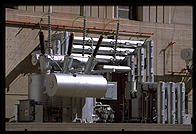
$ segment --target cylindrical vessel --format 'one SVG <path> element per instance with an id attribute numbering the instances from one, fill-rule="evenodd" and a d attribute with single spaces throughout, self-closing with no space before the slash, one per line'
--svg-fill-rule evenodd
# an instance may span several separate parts
<path id="1" fill-rule="evenodd" d="M 43 102 L 47 101 L 47 95 L 43 93 L 45 91 L 45 87 L 46 75 L 48 74 L 32 74 L 28 75 L 28 98 L 31 99 L 32 99 L 38 102 Z"/>
<path id="2" fill-rule="evenodd" d="M 73 97 L 91 97 L 100 98 L 104 96 L 106 92 L 107 88 L 107 81 L 103 76 L 99 75 L 86 75 L 78 74 L 74 76 L 71 74 L 56 73 L 52 73 L 47 77 L 46 84 L 46 91 L 48 96 L 52 96 Z"/>

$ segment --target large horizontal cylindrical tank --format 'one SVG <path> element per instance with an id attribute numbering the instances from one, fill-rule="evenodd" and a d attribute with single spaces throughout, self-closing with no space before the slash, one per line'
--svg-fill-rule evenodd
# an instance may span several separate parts
<path id="1" fill-rule="evenodd" d="M 93 97 L 100 98 L 104 96 L 106 92 L 107 88 L 107 81 L 103 76 L 99 75 L 87 75 L 77 74 L 77 75 L 58 73 L 52 73 L 47 77 L 46 84 L 46 91 L 48 96 L 52 96 L 71 97 Z"/>
<path id="2" fill-rule="evenodd" d="M 48 95 L 44 94 L 45 88 L 45 83 L 47 75 L 48 74 L 33 74 L 35 73 L 28 75 L 28 98 L 31 99 L 32 99 L 39 102 L 43 102 L 47 101 L 47 96 Z"/>

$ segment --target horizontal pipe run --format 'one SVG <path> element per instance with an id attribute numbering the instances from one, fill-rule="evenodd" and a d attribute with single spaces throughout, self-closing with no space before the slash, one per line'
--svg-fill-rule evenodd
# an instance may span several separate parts
<path id="1" fill-rule="evenodd" d="M 122 45 L 118 45 L 118 48 L 125 48 L 134 49 L 138 46 L 134 45 L 132 46 Z M 106 44 L 107 43 L 103 44 L 105 42 L 102 42 L 101 47 L 113 47 L 113 45 L 108 43 Z M 85 46 L 92 46 L 92 43 L 91 42 L 87 42 L 86 41 Z M 83 45 L 77 41 L 76 42 L 74 38 L 74 44 L 77 45 Z M 93 44 L 94 47 L 96 44 Z"/>
<path id="2" fill-rule="evenodd" d="M 6 20 L 6 25 L 9 24 L 14 24 L 12 23 L 17 24 L 32 26 L 32 27 L 37 25 L 38 27 L 39 25 L 43 27 L 44 26 L 48 27 L 48 23 L 38 23 L 32 22 L 22 21 L 10 20 Z M 141 35 L 154 35 L 154 33 L 146 32 L 128 31 L 130 30 L 119 30 L 119 32 L 128 33 L 136 34 Z M 82 31 L 83 27 L 81 26 L 71 26 L 59 24 L 51 24 L 51 27 L 64 28 L 74 28 L 81 29 Z M 103 32 L 104 31 L 116 32 L 114 31 L 116 30 L 111 29 L 107 29 L 92 27 L 88 27 L 86 28 L 87 32 L 89 30 L 98 30 Z"/>
<path id="3" fill-rule="evenodd" d="M 100 69 L 98 70 L 114 70 L 118 72 L 120 71 L 121 72 L 128 72 L 132 69 L 130 67 L 126 66 L 121 66 L 107 65 L 99 65 L 96 67 Z"/>
<path id="4" fill-rule="evenodd" d="M 98 54 L 101 55 L 109 55 L 109 56 L 114 54 L 112 52 L 114 51 L 106 50 L 99 50 Z M 80 54 L 82 51 L 82 49 L 80 48 L 74 48 L 73 50 L 73 54 L 74 53 Z M 117 54 L 115 55 L 120 56 L 126 56 L 127 54 L 123 52 L 117 51 Z M 91 54 L 92 52 L 88 49 L 84 49 L 85 54 Z M 134 52 L 129 52 L 129 54 L 132 54 Z"/>

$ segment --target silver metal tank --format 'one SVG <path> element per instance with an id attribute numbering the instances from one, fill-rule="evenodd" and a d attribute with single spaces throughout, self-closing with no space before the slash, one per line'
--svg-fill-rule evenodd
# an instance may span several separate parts
<path id="1" fill-rule="evenodd" d="M 47 100 L 47 95 L 42 93 L 45 91 L 45 83 L 47 74 L 37 74 L 33 73 L 33 74 L 28 75 L 28 98 L 31 99 L 32 99 L 39 102 L 46 102 Z"/>
<path id="2" fill-rule="evenodd" d="M 78 74 L 74 76 L 71 74 L 56 73 L 52 73 L 47 77 L 46 84 L 46 91 L 48 96 L 52 96 L 71 97 L 93 97 L 100 98 L 104 96 L 106 92 L 107 88 L 107 81 L 103 76 L 99 75 L 86 75 Z"/>

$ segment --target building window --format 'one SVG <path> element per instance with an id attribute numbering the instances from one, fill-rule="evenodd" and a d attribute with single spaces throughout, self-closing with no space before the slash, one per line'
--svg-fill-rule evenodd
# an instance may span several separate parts
<path id="1" fill-rule="evenodd" d="M 117 18 L 121 18 L 133 20 L 141 20 L 142 16 L 141 12 L 142 13 L 141 9 L 142 11 L 142 8 L 137 6 L 115 6 L 114 11 L 114 17 Z"/>

